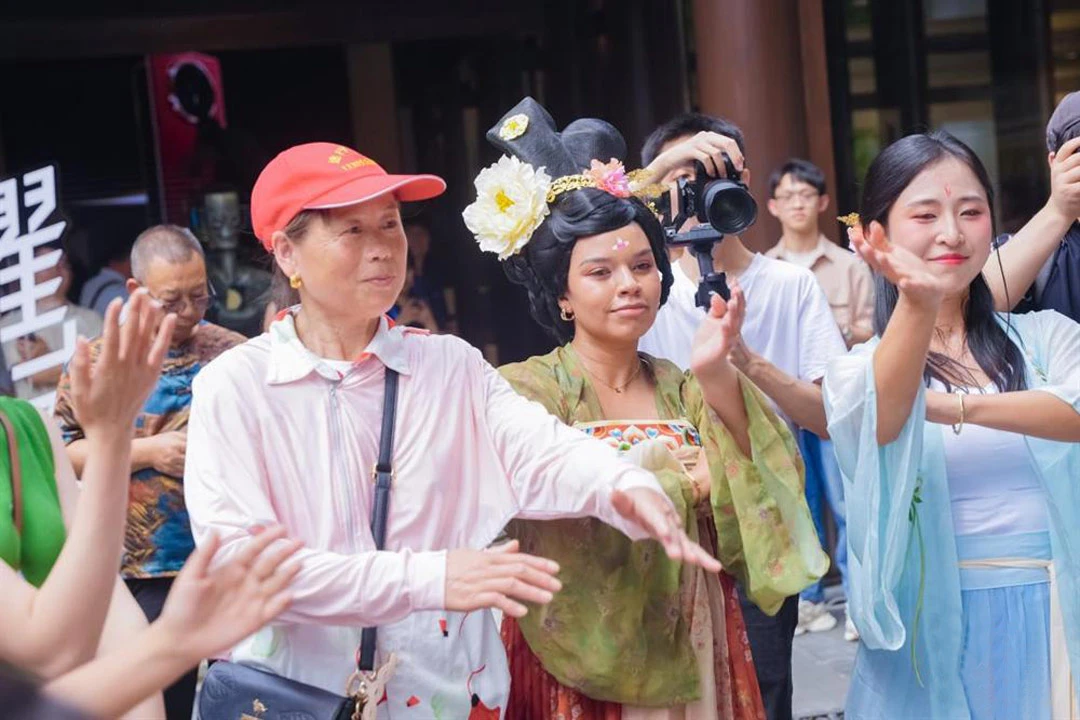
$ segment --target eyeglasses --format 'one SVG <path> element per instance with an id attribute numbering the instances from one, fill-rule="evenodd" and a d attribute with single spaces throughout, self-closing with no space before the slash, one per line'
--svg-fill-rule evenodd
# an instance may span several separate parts
<path id="1" fill-rule="evenodd" d="M 150 297 L 160 304 L 163 310 L 167 314 L 179 314 L 190 304 L 193 310 L 198 314 L 204 314 L 213 302 L 216 296 L 212 286 L 208 282 L 205 294 L 183 297 L 172 300 L 166 301 L 156 297 L 147 291 Z"/>
<path id="2" fill-rule="evenodd" d="M 801 200 L 806 204 L 810 204 L 816 201 L 821 194 L 816 191 L 808 190 L 798 192 L 779 194 L 775 196 L 775 200 L 782 204 L 793 204 L 797 199 Z"/>

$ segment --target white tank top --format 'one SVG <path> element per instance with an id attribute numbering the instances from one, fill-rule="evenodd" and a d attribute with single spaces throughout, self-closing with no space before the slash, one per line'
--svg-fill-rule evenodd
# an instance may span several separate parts
<path id="1" fill-rule="evenodd" d="M 1049 528 L 1046 500 L 1023 435 L 966 423 L 958 437 L 949 426 L 942 426 L 947 474 L 954 526 L 957 535 L 999 535 L 1043 531 Z M 985 388 L 973 391 L 988 394 L 997 393 L 996 387 L 992 384 Z M 932 380 L 931 390 L 943 391 L 942 385 Z"/>

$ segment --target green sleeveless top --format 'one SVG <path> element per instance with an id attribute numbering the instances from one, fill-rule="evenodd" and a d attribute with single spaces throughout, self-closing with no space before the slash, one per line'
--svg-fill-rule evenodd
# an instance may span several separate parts
<path id="1" fill-rule="evenodd" d="M 9 397 L 0 397 L 0 409 L 10 420 L 15 432 L 17 450 L 21 462 L 23 526 L 21 535 L 14 526 L 12 479 L 7 435 L 0 430 L 0 559 L 25 577 L 33 586 L 40 586 L 49 574 L 64 544 L 66 533 L 55 478 L 55 468 L 50 438 L 37 410 L 27 402 Z"/>

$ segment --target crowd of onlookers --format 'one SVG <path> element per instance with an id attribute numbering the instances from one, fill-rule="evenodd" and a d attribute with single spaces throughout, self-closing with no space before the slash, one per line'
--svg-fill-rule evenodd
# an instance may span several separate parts
<path id="1" fill-rule="evenodd" d="M 250 549 L 211 570 L 214 542 L 196 550 L 183 493 L 188 421 L 196 376 L 217 357 L 248 338 L 206 320 L 215 300 L 201 243 L 187 228 L 158 224 L 136 237 L 127 258 L 110 262 L 83 282 L 78 298 L 71 297 L 73 270 L 66 256 L 34 277 L 38 285 L 59 278 L 55 291 L 38 300 L 39 312 L 65 306 L 81 337 L 71 362 L 19 379 L 11 393 L 26 400 L 55 390 L 54 410 L 38 419 L 1 404 L 14 423 L 7 445 L 34 443 L 42 453 L 37 464 L 9 460 L 8 474 L 20 472 L 25 503 L 37 495 L 29 479 L 36 471 L 48 476 L 40 502 L 55 498 L 49 520 L 32 528 L 52 541 L 39 576 L 28 558 L 13 564 L 0 538 L 0 585 L 0 666 L 22 667 L 58 697 L 77 698 L 86 712 L 109 715 L 132 711 L 161 714 L 160 700 L 143 698 L 164 685 L 164 708 L 170 718 L 190 717 L 195 696 L 196 662 L 256 629 L 286 605 L 286 583 L 298 569 L 287 561 L 299 545 L 275 543 L 284 533 L 276 528 L 253 528 Z M 828 434 L 821 385 L 830 361 L 875 336 L 875 289 L 870 269 L 857 255 L 827 238 L 824 230 L 834 214 L 822 170 L 795 157 L 771 173 L 767 209 L 780 223 L 783 233 L 768 254 L 753 253 L 733 236 L 715 248 L 714 261 L 737 280 L 748 301 L 743 329 L 729 360 L 768 397 L 795 434 L 806 468 L 806 498 L 823 545 L 829 518 L 835 525 L 834 561 L 846 591 L 848 578 L 843 478 Z M 1045 207 L 1016 235 L 1000 238 L 984 272 L 998 310 L 1051 308 L 1080 321 L 1080 95 L 1072 94 L 1054 112 L 1047 133 L 1052 191 Z M 791 636 L 831 629 L 836 623 L 819 582 L 769 617 L 741 598 L 765 705 L 771 717 L 790 711 Z M 436 332 L 453 330 L 453 301 L 427 270 L 430 228 L 416 223 L 405 227 L 409 248 L 405 285 L 388 314 L 397 324 Z M 693 298 L 699 276 L 696 258 L 674 253 L 670 296 L 640 348 L 689 370 L 691 339 L 702 320 Z M 706 135 L 730 140 L 724 147 L 743 166 L 744 141 L 739 127 L 704 115 L 688 115 L 660 128 L 642 152 L 646 165 L 676 145 Z M 4 344 L 6 367 L 46 355 L 62 345 L 60 325 Z M 295 283 L 267 301 L 266 326 L 295 302 Z M 84 597 L 98 604 L 77 627 L 65 619 L 65 606 Z M 116 692 L 91 693 L 86 689 L 122 677 Z M 118 567 L 122 581 L 111 595 L 92 585 L 110 584 Z M 855 641 L 860 636 L 849 616 L 844 637 Z M 38 588 L 21 590 L 16 571 Z M 16 310 L 0 320 L 4 326 L 20 321 Z M 58 245 L 37 248 L 39 254 L 64 248 Z M 84 487 L 75 509 L 76 480 Z M 115 655 L 120 636 L 129 648 Z"/>

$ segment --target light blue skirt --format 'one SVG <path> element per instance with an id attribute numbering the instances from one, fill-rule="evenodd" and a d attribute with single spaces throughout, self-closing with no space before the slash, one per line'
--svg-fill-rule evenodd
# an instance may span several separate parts
<path id="1" fill-rule="evenodd" d="M 960 574 L 963 615 L 963 643 L 960 672 L 972 720 L 1051 720 L 1050 629 L 1050 588 L 1046 569 L 961 569 Z M 899 651 L 869 650 L 860 644 L 852 677 L 845 714 L 846 720 L 931 719 L 926 689 L 919 685 L 912 664 L 908 643 Z M 1010 557 L 1050 559 L 1049 533 L 1030 533 L 1004 536 L 957 536 L 957 552 L 960 561 Z M 933 637 L 919 637 L 918 644 L 933 652 Z M 935 718 L 931 720 L 954 720 L 950 718 Z"/>

